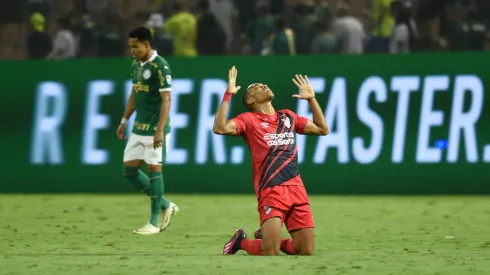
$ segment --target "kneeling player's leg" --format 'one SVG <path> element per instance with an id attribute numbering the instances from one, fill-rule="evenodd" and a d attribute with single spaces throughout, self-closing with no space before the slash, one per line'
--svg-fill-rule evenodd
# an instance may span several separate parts
<path id="1" fill-rule="evenodd" d="M 309 205 L 304 205 L 299 207 L 295 207 L 290 214 L 286 219 L 286 226 L 293 240 L 292 244 L 296 253 L 300 255 L 310 256 L 314 254 L 314 224 Z M 290 245 L 289 250 L 292 249 Z"/>
<path id="2" fill-rule="evenodd" d="M 291 238 L 282 238 L 281 241 L 280 250 L 285 253 L 289 255 L 296 255 L 298 254 L 295 249 L 294 246 L 293 239 Z M 259 228 L 258 230 L 254 232 L 254 238 L 257 239 L 262 239 L 262 230 Z"/>
<path id="3" fill-rule="evenodd" d="M 281 230 L 283 222 L 282 217 L 273 217 L 264 221 L 261 226 L 262 234 L 262 255 L 267 256 L 279 255 L 281 246 Z"/>
<path id="4" fill-rule="evenodd" d="M 233 253 L 225 253 L 227 248 L 231 250 L 236 250 L 241 249 L 246 251 L 250 255 L 274 256 L 280 254 L 281 238 L 282 217 L 271 217 L 264 221 L 261 226 L 262 238 L 260 239 L 247 239 L 246 236 L 242 237 L 236 233 L 234 237 L 240 237 L 240 245 L 231 247 L 235 243 L 232 243 L 233 239 L 225 245 L 225 249 L 223 254 L 235 254 Z"/>
<path id="5" fill-rule="evenodd" d="M 259 204 L 258 209 L 260 218 L 261 230 L 261 239 L 257 239 L 253 240 L 245 239 L 241 242 L 241 248 L 251 255 L 261 255 L 268 256 L 277 255 L 280 253 L 281 237 L 281 229 L 285 215 L 285 212 L 281 209 L 282 205 L 277 198 L 281 190 L 277 189 L 270 189 Z"/>
<path id="6" fill-rule="evenodd" d="M 270 207 L 259 207 L 259 211 L 261 224 L 261 239 L 248 239 L 245 232 L 242 230 L 238 230 L 230 240 L 224 245 L 223 254 L 234 254 L 241 249 L 246 251 L 250 255 L 255 255 L 272 256 L 280 254 L 281 240 L 281 229 L 284 217 L 285 216 L 283 211 Z"/>
<path id="7" fill-rule="evenodd" d="M 235 254 L 238 250 L 243 249 L 250 255 L 256 255 L 271 256 L 280 254 L 281 240 L 281 229 L 285 216 L 286 210 L 290 208 L 288 201 L 283 199 L 284 189 L 280 186 L 276 186 L 274 187 L 263 190 L 259 196 L 261 199 L 259 203 L 258 209 L 260 217 L 261 230 L 261 239 L 247 239 L 246 233 L 241 229 L 237 230 L 233 237 L 226 243 L 223 250 L 223 254 Z"/>
<path id="8" fill-rule="evenodd" d="M 314 228 L 304 228 L 300 229 L 292 230 L 290 233 L 292 237 L 293 241 L 294 249 L 297 253 L 298 254 L 304 256 L 313 256 L 314 254 Z"/>
<path id="9" fill-rule="evenodd" d="M 294 187 L 297 189 L 294 195 L 296 204 L 285 219 L 286 226 L 293 240 L 294 249 L 297 254 L 308 256 L 314 255 L 314 222 L 310 207 L 308 198 L 304 187 Z"/>

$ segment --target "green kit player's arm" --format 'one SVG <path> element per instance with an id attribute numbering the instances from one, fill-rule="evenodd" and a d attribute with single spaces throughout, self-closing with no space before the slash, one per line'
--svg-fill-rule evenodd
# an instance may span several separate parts
<path id="1" fill-rule="evenodd" d="M 163 145 L 163 131 L 167 121 L 169 117 L 170 106 L 171 102 L 171 77 L 169 68 L 164 64 L 159 64 L 157 70 L 160 96 L 162 101 L 159 120 L 157 126 L 156 132 L 154 140 L 154 147 L 157 148 Z"/>
<path id="2" fill-rule="evenodd" d="M 125 111 L 123 117 L 123 121 L 127 122 L 127 121 L 135 111 L 135 89 L 134 85 L 133 85 L 131 93 L 127 103 Z M 133 60 L 133 61 L 130 74 L 132 79 L 132 83 L 134 84 L 137 82 L 136 81 L 133 74 L 133 67 L 137 64 L 136 60 Z"/>
<path id="3" fill-rule="evenodd" d="M 159 121 L 157 127 L 157 131 L 159 131 L 163 132 L 164 127 L 168 119 L 171 101 L 171 95 L 170 91 L 166 91 L 164 92 L 160 92 L 160 96 L 162 100 L 162 102 Z"/>
<path id="4" fill-rule="evenodd" d="M 127 103 L 125 111 L 123 117 L 123 119 L 129 119 L 134 112 L 135 110 L 135 99 L 134 101 L 135 92 L 134 85 L 133 87 L 130 96 Z"/>
<path id="5" fill-rule="evenodd" d="M 135 104 L 134 97 L 135 91 L 134 87 L 133 87 L 129 98 L 127 104 L 123 117 L 117 130 L 117 135 L 121 140 L 126 138 L 125 137 L 125 131 L 128 120 L 134 112 L 135 110 Z"/>
<path id="6" fill-rule="evenodd" d="M 157 72 L 159 85 L 159 89 L 160 95 L 162 102 L 160 113 L 160 117 L 158 122 L 157 129 L 158 132 L 162 132 L 165 126 L 168 119 L 169 115 L 171 100 L 171 73 L 169 67 L 165 64 L 158 64 Z"/>

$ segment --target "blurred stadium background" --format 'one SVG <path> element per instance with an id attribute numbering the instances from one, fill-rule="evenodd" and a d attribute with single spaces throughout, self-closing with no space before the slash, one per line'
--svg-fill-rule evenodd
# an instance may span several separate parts
<path id="1" fill-rule="evenodd" d="M 5 98 L 0 104 L 4 118 L 0 146 L 3 158 L 0 194 L 0 274 L 133 274 L 137 273 L 194 274 L 249 274 L 272 270 L 270 274 L 490 274 L 490 233 L 488 196 L 490 192 L 490 102 L 486 97 L 486 87 L 490 87 L 488 68 L 490 61 L 490 1 L 482 0 L 155 0 L 1 0 L 0 19 L 0 77 Z M 238 66 L 240 86 L 265 81 L 276 93 L 275 108 L 288 108 L 309 117 L 308 106 L 289 97 L 295 90 L 289 80 L 296 72 L 309 75 L 332 132 L 327 137 L 297 137 L 302 176 L 311 197 L 317 229 L 316 258 L 279 257 L 273 260 L 254 257 L 219 257 L 223 244 L 238 225 L 252 233 L 258 222 L 251 178 L 250 157 L 241 139 L 217 137 L 211 133 L 214 114 L 226 85 L 227 70 L 233 65 Z M 148 205 L 146 198 L 135 192 L 122 176 L 123 145 L 115 135 L 131 84 L 128 77 L 131 59 L 126 43 L 127 30 L 137 25 L 148 25 L 154 34 L 154 47 L 168 60 L 172 70 L 172 133 L 164 175 L 166 194 L 182 208 L 169 229 L 150 239 L 131 235 L 131 230 L 145 221 Z M 239 100 L 234 99 L 230 116 L 245 111 Z"/>
<path id="2" fill-rule="evenodd" d="M 219 40 L 217 33 L 226 37 L 226 48 L 218 50 L 218 54 L 259 54 L 266 55 L 272 53 L 268 41 L 285 29 L 291 29 L 294 35 L 296 50 L 290 49 L 289 54 L 310 54 L 312 41 L 315 37 L 320 38 L 334 34 L 339 24 L 337 16 L 342 8 L 348 8 L 347 13 L 362 24 L 366 39 L 363 40 L 365 52 L 389 51 L 383 44 L 383 39 L 394 38 L 393 26 L 406 23 L 394 23 L 398 13 L 408 12 L 408 18 L 399 15 L 399 21 L 410 21 L 412 27 L 410 40 L 413 51 L 434 51 L 483 50 L 488 48 L 488 30 L 490 4 L 483 0 L 404 0 L 392 1 L 370 0 L 236 0 L 210 1 L 209 8 L 211 16 L 199 8 L 199 0 L 142 0 L 138 1 L 120 0 L 22 0 L 8 2 L 9 8 L 1 11 L 1 44 L 0 59 L 10 59 L 45 58 L 52 48 L 52 41 L 60 30 L 60 18 L 75 40 L 75 57 L 127 56 L 124 37 L 129 28 L 136 25 L 152 24 L 157 32 L 157 41 L 165 38 L 172 39 L 171 33 L 164 35 L 162 29 L 165 24 L 175 14 L 174 3 L 181 3 L 185 9 L 201 19 L 199 30 L 209 36 Z M 328 46 L 320 47 L 321 52 L 338 53 L 349 49 L 332 50 Z M 103 50 L 109 39 L 112 43 L 113 51 L 109 52 Z M 263 29 L 259 32 L 253 28 L 258 18 Z M 213 26 L 209 17 L 216 18 L 220 26 Z M 40 35 L 36 32 L 44 32 L 47 36 Z M 202 41 L 195 47 L 202 47 Z M 345 27 L 340 22 L 340 28 Z M 172 50 L 166 49 L 166 53 Z"/>

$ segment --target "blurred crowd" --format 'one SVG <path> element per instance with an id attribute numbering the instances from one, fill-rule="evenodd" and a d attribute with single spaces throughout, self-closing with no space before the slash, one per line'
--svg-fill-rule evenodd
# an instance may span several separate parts
<path id="1" fill-rule="evenodd" d="M 20 32 L 14 37 L 23 36 L 22 40 L 13 44 L 14 50 L 25 52 L 25 58 L 38 59 L 58 59 L 92 57 L 118 57 L 128 55 L 126 37 L 128 29 L 140 25 L 146 25 L 154 34 L 153 46 L 164 56 L 192 57 L 206 55 L 291 55 L 324 54 L 403 53 L 418 51 L 470 51 L 485 50 L 489 48 L 490 0 L 141 0 L 137 1 L 123 0 L 20 0 L 16 7 L 22 11 L 17 13 L 5 8 L 0 27 L 20 21 Z M 8 40 L 8 32 L 4 29 L 0 34 L 0 40 L 3 47 Z M 10 58 L 4 51 L 0 58 L 5 59 Z"/>

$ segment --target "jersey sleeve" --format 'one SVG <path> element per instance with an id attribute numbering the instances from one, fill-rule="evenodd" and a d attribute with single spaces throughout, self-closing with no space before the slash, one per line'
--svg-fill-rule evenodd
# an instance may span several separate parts
<path id="1" fill-rule="evenodd" d="M 306 117 L 300 116 L 295 113 L 291 111 L 291 115 L 292 113 L 294 120 L 295 118 L 295 129 L 298 134 L 303 134 L 304 132 L 304 128 L 305 128 L 308 121 L 308 120 Z"/>
<path id="2" fill-rule="evenodd" d="M 157 70 L 158 82 L 159 92 L 164 92 L 171 91 L 171 84 L 172 80 L 170 67 L 166 64 L 163 62 L 158 62 Z"/>
<path id="3" fill-rule="evenodd" d="M 237 137 L 238 135 L 242 136 L 245 136 L 247 132 L 248 117 L 247 117 L 246 113 L 242 114 L 241 114 L 236 117 L 232 119 L 235 123 L 237 128 Z"/>

